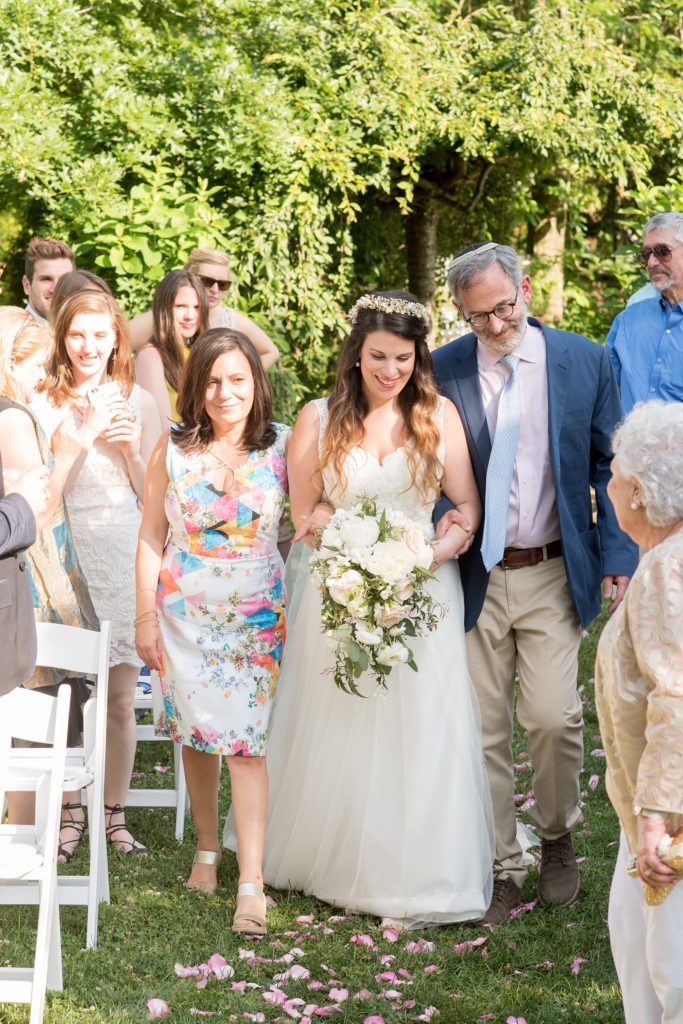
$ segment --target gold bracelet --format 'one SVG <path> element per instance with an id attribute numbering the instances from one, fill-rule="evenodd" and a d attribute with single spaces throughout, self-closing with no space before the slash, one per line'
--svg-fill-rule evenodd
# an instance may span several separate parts
<path id="1" fill-rule="evenodd" d="M 147 610 L 136 615 L 133 621 L 135 626 L 148 621 L 152 621 L 158 623 L 159 619 L 157 610 Z"/>

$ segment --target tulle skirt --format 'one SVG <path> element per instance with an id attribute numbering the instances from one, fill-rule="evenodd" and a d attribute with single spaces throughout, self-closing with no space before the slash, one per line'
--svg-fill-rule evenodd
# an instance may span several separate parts
<path id="1" fill-rule="evenodd" d="M 301 544 L 288 564 L 290 600 L 288 633 L 267 751 L 270 789 L 264 868 L 264 880 L 275 888 L 300 890 L 348 911 L 404 920 L 407 928 L 477 918 L 487 910 L 492 889 L 493 831 L 489 792 L 482 752 L 476 698 L 467 672 L 463 623 L 463 599 L 458 564 L 451 561 L 439 569 L 437 582 L 429 583 L 435 597 L 447 610 L 435 632 L 412 642 L 418 673 L 405 666 L 395 667 L 387 678 L 388 691 L 378 692 L 369 677 L 359 684 L 366 700 L 337 690 L 330 672 L 334 656 L 320 629 L 320 596 L 308 577 Z"/>

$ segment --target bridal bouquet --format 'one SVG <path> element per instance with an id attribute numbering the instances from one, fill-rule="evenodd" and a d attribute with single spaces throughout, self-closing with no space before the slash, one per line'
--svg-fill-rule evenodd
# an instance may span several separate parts
<path id="1" fill-rule="evenodd" d="M 412 525 L 404 515 L 390 509 L 379 509 L 372 498 L 364 498 L 349 510 L 338 509 L 322 532 L 318 549 L 313 553 L 310 564 L 312 578 L 322 595 L 322 626 L 336 653 L 334 680 L 339 689 L 361 696 L 355 681 L 367 671 L 381 687 L 386 688 L 386 677 L 395 665 L 405 664 L 418 671 L 407 638 L 425 635 L 435 628 L 444 611 L 424 588 L 425 580 L 434 578 L 429 570 L 434 553 L 421 530 Z"/>

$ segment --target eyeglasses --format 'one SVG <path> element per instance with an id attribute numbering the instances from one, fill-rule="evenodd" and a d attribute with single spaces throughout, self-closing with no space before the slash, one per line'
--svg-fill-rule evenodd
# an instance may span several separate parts
<path id="1" fill-rule="evenodd" d="M 516 306 L 519 290 L 517 287 L 514 299 L 509 302 L 499 303 L 493 310 L 486 312 L 478 312 L 473 314 L 469 317 L 465 317 L 465 322 L 474 327 L 481 328 L 487 325 L 492 314 L 501 320 L 508 320 L 513 316 Z"/>
<path id="2" fill-rule="evenodd" d="M 663 262 L 670 262 L 673 250 L 681 247 L 681 245 L 670 246 L 666 244 L 657 244 L 651 247 L 645 246 L 637 251 L 634 255 L 635 260 L 645 266 L 648 264 L 649 260 L 652 255 Z"/>
<path id="3" fill-rule="evenodd" d="M 230 280 L 218 279 L 209 276 L 199 275 L 200 280 L 205 289 L 210 290 L 215 284 L 220 292 L 226 292 L 232 283 Z"/>

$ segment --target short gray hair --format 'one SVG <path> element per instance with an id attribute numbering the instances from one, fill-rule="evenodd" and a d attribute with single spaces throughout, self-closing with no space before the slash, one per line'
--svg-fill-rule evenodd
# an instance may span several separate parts
<path id="1" fill-rule="evenodd" d="M 683 241 L 683 213 L 673 212 L 665 212 L 654 215 L 646 224 L 643 233 L 644 238 L 650 231 L 670 231 L 678 241 Z"/>
<path id="2" fill-rule="evenodd" d="M 518 289 L 523 276 L 523 272 L 520 260 L 516 250 L 508 246 L 498 244 L 493 248 L 482 251 L 475 250 L 460 257 L 455 265 L 449 268 L 447 282 L 451 296 L 457 301 L 463 291 L 480 278 L 489 267 L 498 262 L 511 281 L 514 287 Z"/>
<path id="3" fill-rule="evenodd" d="M 635 478 L 642 487 L 646 520 L 654 527 L 664 527 L 683 519 L 683 403 L 654 401 L 637 404 L 617 429 L 613 438 L 613 451 L 621 476 Z"/>

